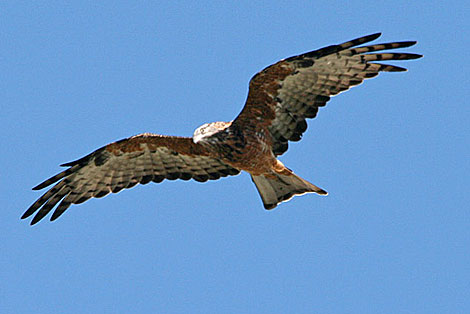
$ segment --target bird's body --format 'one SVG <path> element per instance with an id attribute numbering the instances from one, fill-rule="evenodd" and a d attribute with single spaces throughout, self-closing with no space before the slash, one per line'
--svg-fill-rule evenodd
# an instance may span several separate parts
<path id="1" fill-rule="evenodd" d="M 382 50 L 408 47 L 417 43 L 411 41 L 382 44 L 352 48 L 377 38 L 381 34 L 374 34 L 340 44 L 327 47 L 282 60 L 256 74 L 251 80 L 246 104 L 241 113 L 232 122 L 216 122 L 205 124 L 196 129 L 192 138 L 168 136 L 146 133 L 111 143 L 76 161 L 62 165 L 70 167 L 33 188 L 40 189 L 55 183 L 55 185 L 33 204 L 21 218 L 26 218 L 38 211 L 31 223 L 36 224 L 59 203 L 50 220 L 55 220 L 72 204 L 79 204 L 93 197 L 101 197 L 141 183 L 160 182 L 165 179 L 192 179 L 202 182 L 236 174 L 243 170 L 249 173 L 259 192 L 265 208 L 270 209 L 294 196 L 312 192 L 326 196 L 326 191 L 297 176 L 276 158 L 287 150 L 289 141 L 298 141 L 307 128 L 306 119 L 315 117 L 320 107 L 324 106 L 330 97 L 361 83 L 365 79 L 372 77 L 383 71 L 389 72 L 406 71 L 400 67 L 370 62 L 371 61 L 417 59 L 420 55 L 405 53 L 369 53 Z"/>
<path id="2" fill-rule="evenodd" d="M 194 142 L 206 148 L 206 150 L 212 154 L 212 157 L 220 159 L 225 163 L 237 169 L 249 172 L 251 174 L 260 174 L 269 172 L 273 164 L 276 159 L 271 149 L 272 145 L 271 139 L 266 135 L 267 131 L 262 128 L 255 129 L 250 127 L 242 128 L 235 123 L 229 122 L 216 122 L 208 124 L 208 128 L 214 126 L 219 130 Z M 199 130 L 198 128 L 195 133 Z"/>

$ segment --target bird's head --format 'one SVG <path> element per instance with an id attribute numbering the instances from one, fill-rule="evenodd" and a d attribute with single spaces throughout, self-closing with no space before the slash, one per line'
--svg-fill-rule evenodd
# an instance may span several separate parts
<path id="1" fill-rule="evenodd" d="M 208 123 L 204 124 L 196 129 L 194 132 L 193 137 L 193 142 L 196 143 L 200 142 L 202 140 L 206 140 L 210 137 L 219 132 L 224 130 L 230 126 L 232 122 L 211 122 L 213 123 Z"/>

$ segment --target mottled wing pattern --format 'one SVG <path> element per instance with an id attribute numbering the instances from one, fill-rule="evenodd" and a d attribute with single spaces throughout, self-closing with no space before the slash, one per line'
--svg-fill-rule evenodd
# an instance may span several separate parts
<path id="1" fill-rule="evenodd" d="M 288 58 L 266 68 L 257 74 L 251 79 L 248 97 L 244 108 L 234 123 L 263 123 L 268 127 L 273 139 L 273 151 L 277 156 L 282 154 L 288 149 L 288 141 L 298 141 L 307 128 L 306 118 L 314 118 L 318 112 L 318 108 L 324 106 L 330 97 L 361 83 L 365 79 L 374 77 L 380 72 L 387 72 L 406 71 L 406 69 L 397 66 L 376 63 L 372 61 L 393 60 L 406 60 L 419 58 L 421 55 L 406 53 L 370 53 L 377 51 L 408 47 L 414 45 L 416 41 L 409 41 L 379 44 L 354 48 L 354 47 L 373 40 L 379 37 L 380 33 L 352 40 L 342 44 L 329 46 L 324 48 Z"/>
<path id="2" fill-rule="evenodd" d="M 52 215 L 51 221 L 56 219 L 72 204 L 79 204 L 93 197 L 99 198 L 111 193 L 116 193 L 126 188 L 130 188 L 139 183 L 160 182 L 166 179 L 172 180 L 179 179 L 187 180 L 192 179 L 201 182 L 218 179 L 230 175 L 237 175 L 239 171 L 210 156 L 203 147 L 194 143 L 191 138 L 163 136 L 152 134 L 142 134 L 107 145 L 78 160 L 63 165 L 69 168 L 54 176 L 35 187 L 34 190 L 39 190 L 56 183 L 23 214 L 22 219 L 26 218 L 38 211 L 30 224 L 35 224 L 51 211 L 55 205 L 59 204 Z"/>

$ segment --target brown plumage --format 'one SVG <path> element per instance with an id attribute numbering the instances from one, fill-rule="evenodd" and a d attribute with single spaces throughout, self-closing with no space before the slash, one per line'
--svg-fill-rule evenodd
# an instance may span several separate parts
<path id="1" fill-rule="evenodd" d="M 165 136 L 146 133 L 109 144 L 76 161 L 64 164 L 68 168 L 32 189 L 37 190 L 56 184 L 24 212 L 23 219 L 36 213 L 30 224 L 36 224 L 58 204 L 50 219 L 55 220 L 72 204 L 79 204 L 93 197 L 98 198 L 136 185 L 175 179 L 194 180 L 201 182 L 231 175 L 236 175 L 242 170 L 249 172 L 259 192 L 266 209 L 271 209 L 296 195 L 307 193 L 328 194 L 324 190 L 297 176 L 276 158 L 287 150 L 289 141 L 298 141 L 307 128 L 306 118 L 315 118 L 319 107 L 324 106 L 330 97 L 361 83 L 365 79 L 376 76 L 380 72 L 396 72 L 407 70 L 393 65 L 380 64 L 372 61 L 417 59 L 422 55 L 406 53 L 374 53 L 378 51 L 413 46 L 416 42 L 410 41 L 355 47 L 378 38 L 381 34 L 373 34 L 337 45 L 330 46 L 279 61 L 258 73 L 251 79 L 247 101 L 242 111 L 234 121 L 209 123 L 197 128 L 192 138 Z"/>

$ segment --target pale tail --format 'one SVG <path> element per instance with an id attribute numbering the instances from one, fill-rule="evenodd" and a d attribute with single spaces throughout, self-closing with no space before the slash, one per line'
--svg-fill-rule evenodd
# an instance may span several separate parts
<path id="1" fill-rule="evenodd" d="M 265 209 L 270 209 L 275 208 L 278 204 L 291 198 L 296 195 L 301 195 L 307 193 L 316 193 L 320 195 L 327 195 L 327 192 L 294 174 L 292 173 L 288 175 L 275 174 L 275 178 L 268 178 L 264 176 L 250 176 L 255 184 L 262 199 Z"/>

